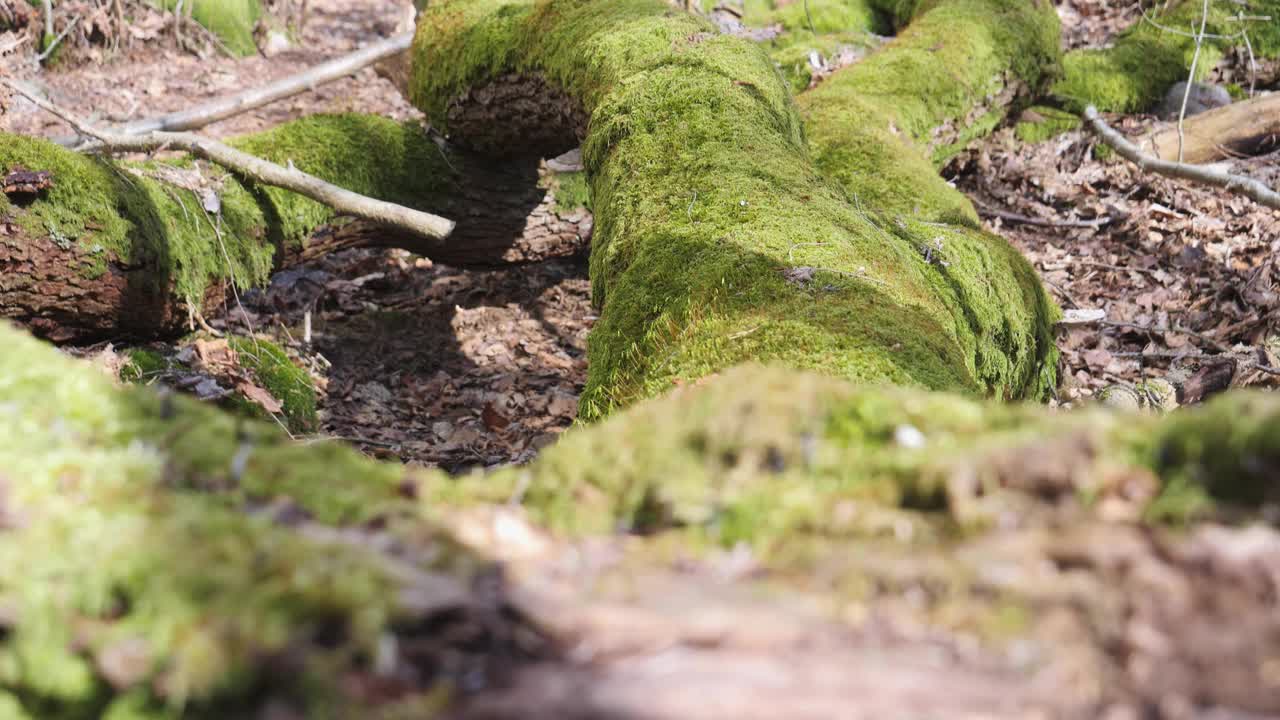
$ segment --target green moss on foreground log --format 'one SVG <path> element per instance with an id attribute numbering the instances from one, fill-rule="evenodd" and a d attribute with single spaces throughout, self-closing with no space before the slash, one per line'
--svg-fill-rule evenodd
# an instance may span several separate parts
<path id="1" fill-rule="evenodd" d="M 1066 55 L 1063 62 L 1063 77 L 1053 86 L 1053 93 L 1068 102 L 1072 110 L 1079 111 L 1089 104 L 1110 112 L 1138 112 L 1150 110 L 1173 84 L 1187 78 L 1196 49 L 1195 33 L 1199 31 L 1203 6 L 1200 2 L 1182 0 L 1163 11 L 1150 10 L 1150 19 L 1141 18 L 1108 48 L 1076 50 Z M 1208 20 L 1197 66 L 1197 80 L 1202 80 L 1231 47 L 1244 47 L 1245 40 L 1241 33 L 1246 31 L 1254 56 L 1268 59 L 1280 53 L 1280 23 L 1273 21 L 1280 13 L 1280 3 L 1275 0 L 1251 0 L 1244 8 L 1228 3 L 1210 2 Z M 1238 14 L 1253 18 L 1266 17 L 1267 21 L 1237 19 Z"/>
<path id="2" fill-rule="evenodd" d="M 1055 312 L 1027 263 L 1003 241 L 962 224 L 938 225 L 884 213 L 876 204 L 851 202 L 845 190 L 828 183 L 812 164 L 793 101 L 764 50 L 748 42 L 717 34 L 703 21 L 653 0 L 530 3 L 491 1 L 436 3 L 420 18 L 414 58 L 413 100 L 438 124 L 447 126 L 450 104 L 499 75 L 512 71 L 540 73 L 568 92 L 592 116 L 583 149 L 596 221 L 591 262 L 594 295 L 603 312 L 590 340 L 590 376 L 580 415 L 591 418 L 734 364 L 753 359 L 830 372 L 848 378 L 1015 397 L 1040 397 L 1053 385 L 1053 351 L 1049 330 Z M 927 179 L 935 172 L 900 142 L 901 161 L 918 164 Z M 921 184 L 899 188 L 916 193 Z"/>
<path id="3" fill-rule="evenodd" d="M 528 467 L 466 477 L 437 489 L 442 500 L 503 502 L 518 494 L 544 524 L 575 533 L 608 533 L 619 528 L 646 533 L 678 526 L 721 545 L 745 542 L 761 549 L 788 547 L 802 537 L 831 539 L 864 537 L 887 529 L 880 522 L 886 509 L 904 510 L 972 530 L 994 521 L 1012 506 L 1001 499 L 1017 492 L 1067 494 L 1086 504 L 1128 483 L 1153 481 L 1155 493 L 1135 509 L 1153 519 L 1185 522 L 1222 504 L 1252 512 L 1280 499 L 1280 398 L 1267 394 L 1236 393 L 1169 416 L 1112 413 L 1099 408 L 1065 412 L 900 389 L 870 388 L 811 374 L 748 365 L 636 407 L 593 428 L 571 432 Z"/>
<path id="4" fill-rule="evenodd" d="M 115 163 L 69 151 L 46 140 L 0 133 L 0 172 L 18 166 L 52 172 L 53 186 L 22 208 L 0 195 L 0 217 L 10 215 L 32 236 L 53 238 L 55 242 L 78 245 L 99 260 L 82 269 L 88 277 L 105 272 L 110 259 L 125 265 L 155 267 L 151 280 L 160 288 L 169 287 L 197 308 L 208 287 L 221 281 L 235 281 L 242 287 L 263 283 L 271 270 L 277 246 L 299 246 L 320 226 L 335 218 L 331 208 L 288 191 L 249 184 L 219 168 L 202 165 L 197 173 L 188 161 Z M 440 152 L 417 124 L 396 122 L 372 115 L 316 115 L 233 141 L 242 150 L 279 163 L 292 162 L 296 167 L 356 192 L 424 210 L 449 181 L 449 168 Z M 202 212 L 204 190 L 214 191 L 220 199 L 220 217 Z"/>
<path id="5" fill-rule="evenodd" d="M 334 445 L 290 444 L 274 426 L 242 422 L 183 398 L 164 398 L 144 387 L 115 388 L 103 372 L 5 326 L 0 329 L 0 563 L 0 706 L 39 718 L 252 716 L 261 702 L 283 698 L 313 717 L 376 717 L 377 708 L 343 694 L 352 672 L 367 671 L 379 639 L 431 607 L 449 606 L 459 592 L 449 578 L 466 577 L 478 561 L 432 528 L 444 501 L 507 503 L 515 495 L 548 523 L 569 531 L 659 530 L 682 524 L 686 533 L 718 543 L 752 542 L 766 559 L 808 537 L 830 544 L 831 552 L 851 552 L 848 540 L 880 532 L 875 513 L 893 509 L 928 523 L 956 521 L 969 528 L 984 520 L 965 503 L 1056 487 L 1083 495 L 1156 472 L 1166 492 L 1151 506 L 1163 512 L 1205 507 L 1210 498 L 1251 507 L 1278 498 L 1273 479 L 1280 470 L 1280 403 L 1274 395 L 1235 394 L 1169 417 L 1062 413 L 901 389 L 858 387 L 830 377 L 749 366 L 640 405 L 595 427 L 573 430 L 530 466 L 458 478 L 424 472 L 412 478 L 419 500 L 406 499 L 403 467 L 375 463 Z M 410 556 L 385 554 L 398 541 L 416 549 Z"/>
<path id="6" fill-rule="evenodd" d="M 127 706 L 151 711 L 125 717 L 160 717 L 184 707 L 190 717 L 238 715 L 271 674 L 268 665 L 292 656 L 295 670 L 269 680 L 281 693 L 307 699 L 316 713 L 339 693 L 334 673 L 368 656 L 398 611 L 397 582 L 369 548 L 321 533 L 322 528 L 375 518 L 397 499 L 398 468 L 374 465 L 337 445 L 289 445 L 272 427 L 242 424 L 215 410 L 181 398 L 164 398 L 144 388 L 115 389 L 105 375 L 7 327 L 0 334 L 0 509 L 0 562 L 7 569 L 0 578 L 0 690 L 17 699 L 33 718 L 108 717 Z M 279 522 L 265 503 L 284 498 L 295 508 L 292 522 Z M 441 562 L 465 561 L 465 555 L 441 552 Z"/>

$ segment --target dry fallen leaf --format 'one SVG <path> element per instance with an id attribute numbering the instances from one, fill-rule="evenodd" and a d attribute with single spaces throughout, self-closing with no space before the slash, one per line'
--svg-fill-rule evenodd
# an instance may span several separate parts
<path id="1" fill-rule="evenodd" d="M 271 414 L 275 414 L 280 413 L 283 409 L 282 403 L 278 400 L 267 390 L 251 383 L 244 381 L 237 384 L 236 388 L 244 397 L 258 405 Z"/>

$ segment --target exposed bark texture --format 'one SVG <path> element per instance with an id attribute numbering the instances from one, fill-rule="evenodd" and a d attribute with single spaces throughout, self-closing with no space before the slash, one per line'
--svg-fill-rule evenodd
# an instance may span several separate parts
<path id="1" fill-rule="evenodd" d="M 1053 382 L 1052 308 L 1028 264 L 1001 239 L 979 231 L 967 202 L 941 180 L 912 141 L 926 142 L 939 126 L 950 125 L 949 137 L 970 136 L 992 126 L 1002 107 L 971 119 L 973 105 L 1019 84 L 1035 85 L 1056 53 L 1056 18 L 1048 5 L 953 0 L 923 14 L 892 44 L 803 97 L 818 167 L 811 163 L 795 107 L 765 52 L 747 41 L 717 34 L 711 26 L 657 2 L 486 2 L 433 4 L 419 21 L 411 97 L 437 125 L 475 147 L 504 148 L 525 114 L 505 114 L 480 91 L 512 77 L 539 76 L 556 85 L 590 117 L 583 149 L 597 223 L 592 255 L 593 290 L 602 315 L 591 339 L 591 375 L 581 409 L 589 418 L 749 358 L 826 370 L 852 378 L 1024 397 L 1041 395 Z M 461 108 L 473 104 L 486 122 L 453 126 Z M 819 168 L 842 182 L 840 187 L 825 180 Z"/>
<path id="2" fill-rule="evenodd" d="M 330 208 L 278 189 L 262 189 L 208 166 L 197 172 L 182 163 L 105 163 L 29 138 L 6 137 L 0 147 L 0 172 L 19 167 L 50 172 L 52 186 L 35 193 L 17 191 L 0 199 L 0 217 L 6 221 L 2 262 L 8 271 L 0 282 L 0 317 L 14 318 L 50 339 L 80 341 L 122 334 L 143 337 L 177 331 L 193 311 L 218 300 L 232 279 L 243 287 L 264 280 L 268 273 L 324 252 L 363 246 L 402 247 L 447 264 L 482 267 L 534 261 L 584 252 L 590 237 L 592 217 L 582 206 L 582 192 L 570 200 L 561 187 L 581 183 L 573 174 L 540 172 L 538 158 L 526 156 L 496 163 L 439 146 L 418 127 L 361 116 L 320 116 L 235 141 L 241 149 L 297 167 L 367 195 L 444 214 L 459 220 L 453 235 L 444 243 L 359 223 L 324 229 L 336 217 Z"/>
<path id="3" fill-rule="evenodd" d="M 561 91 L 538 73 L 510 73 L 493 78 L 488 83 L 471 88 L 451 102 L 447 112 L 447 126 L 463 145 L 480 152 L 499 157 L 528 155 L 554 157 L 576 147 L 585 134 L 586 117 L 578 102 Z"/>
<path id="4" fill-rule="evenodd" d="M 134 267 L 113 263 L 103 272 L 94 269 L 101 260 L 79 246 L 58 243 L 47 235 L 32 235 L 12 221 L 0 224 L 0 315 L 24 325 L 37 335 L 59 342 L 80 340 L 111 334 L 144 336 L 167 330 L 176 330 L 188 319 L 184 308 L 171 293 L 158 291 L 151 274 L 154 268 L 148 266 Z M 215 301 L 221 294 L 221 284 L 210 285 L 208 301 Z"/>

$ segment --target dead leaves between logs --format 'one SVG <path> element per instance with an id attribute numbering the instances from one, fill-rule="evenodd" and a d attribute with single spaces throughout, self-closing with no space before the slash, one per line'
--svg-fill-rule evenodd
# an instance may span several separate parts
<path id="1" fill-rule="evenodd" d="M 6 195 L 34 195 L 53 186 L 53 174 L 48 171 L 33 171 L 19 165 L 8 172 L 0 183 L 0 189 Z"/>

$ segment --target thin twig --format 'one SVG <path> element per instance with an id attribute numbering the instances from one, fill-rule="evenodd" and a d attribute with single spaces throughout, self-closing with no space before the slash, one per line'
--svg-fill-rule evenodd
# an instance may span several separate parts
<path id="1" fill-rule="evenodd" d="M 335 185 L 290 166 L 284 167 L 236 149 L 217 141 L 190 133 L 155 132 L 136 136 L 117 135 L 93 128 L 69 113 L 43 100 L 17 83 L 0 77 L 0 81 L 38 106 L 69 123 L 76 131 L 98 140 L 84 148 L 84 152 L 152 152 L 167 148 L 182 150 L 203 158 L 263 184 L 287 189 L 322 203 L 341 213 L 402 229 L 425 238 L 443 240 L 452 232 L 455 223 L 445 218 L 361 195 Z"/>
<path id="2" fill-rule="evenodd" d="M 1090 228 L 1097 228 L 1114 222 L 1117 218 L 1109 217 L 1101 217 L 1090 220 L 1076 219 L 1048 219 L 1026 216 L 985 206 L 981 204 L 975 203 L 980 214 L 1016 223 L 1047 227 Z"/>
<path id="3" fill-rule="evenodd" d="M 1105 142 L 1123 157 L 1146 171 L 1223 188 L 1231 192 L 1243 195 L 1266 207 L 1280 210 L 1280 194 L 1256 179 L 1234 174 L 1204 166 L 1162 160 L 1143 152 L 1101 118 L 1096 108 L 1089 104 L 1082 116 L 1086 124 Z"/>
<path id="4" fill-rule="evenodd" d="M 1182 163 L 1184 159 L 1183 151 L 1184 139 L 1184 130 L 1183 126 L 1185 118 L 1187 105 L 1192 87 L 1195 83 L 1195 76 L 1207 24 L 1207 17 L 1209 9 L 1209 0 L 1203 0 L 1200 28 L 1195 37 L 1195 46 L 1178 118 L 1177 128 L 1178 132 L 1178 162 Z"/>
<path id="5" fill-rule="evenodd" d="M 72 20 L 64 29 L 61 33 L 56 36 L 47 48 L 38 55 L 36 59 L 37 63 L 41 63 L 48 58 L 66 36 L 76 25 L 80 21 L 81 17 L 77 15 Z"/>
<path id="6" fill-rule="evenodd" d="M 43 0 L 44 10 L 44 40 L 54 35 L 53 0 Z"/>
<path id="7" fill-rule="evenodd" d="M 357 51 L 325 62 L 262 87 L 250 89 L 227 97 L 219 98 L 195 107 L 151 118 L 130 122 L 113 131 L 123 135 L 137 135 L 157 131 L 180 131 L 197 129 L 213 123 L 316 88 L 321 85 L 343 78 L 385 58 L 407 50 L 412 43 L 413 33 L 409 32 L 379 41 Z"/>
<path id="8" fill-rule="evenodd" d="M 1227 346 L 1216 338 L 1180 326 L 1156 327 L 1121 321 L 1097 320 L 1099 326 L 1142 331 L 1148 334 L 1172 332 L 1177 334 L 1195 338 L 1221 352 L 1227 351 Z"/>

